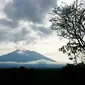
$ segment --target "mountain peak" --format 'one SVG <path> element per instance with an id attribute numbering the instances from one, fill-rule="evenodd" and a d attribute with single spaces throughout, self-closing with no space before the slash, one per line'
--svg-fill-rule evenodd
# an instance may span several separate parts
<path id="1" fill-rule="evenodd" d="M 43 55 L 37 52 L 28 50 L 16 50 L 8 54 L 1 56 L 0 57 L 0 62 L 5 62 L 9 61 L 18 62 L 26 62 L 30 61 L 43 60 L 41 59 L 45 60 L 54 62 L 55 61 L 51 59 L 46 57 L 46 56 Z"/>

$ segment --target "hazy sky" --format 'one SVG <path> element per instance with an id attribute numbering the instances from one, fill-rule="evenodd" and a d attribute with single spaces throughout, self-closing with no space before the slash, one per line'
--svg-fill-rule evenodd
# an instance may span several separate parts
<path id="1" fill-rule="evenodd" d="M 58 37 L 57 37 L 56 33 L 53 32 L 50 28 L 51 22 L 50 24 L 49 19 L 51 19 L 51 16 L 49 14 L 53 8 L 54 7 L 58 5 L 59 5 L 62 0 L 4 0 L 0 0 L 0 55 L 5 54 L 11 51 L 18 49 L 24 49 L 33 50 L 38 52 L 51 58 L 56 60 L 57 61 L 63 62 L 67 62 L 69 61 L 67 56 L 66 56 L 60 52 L 58 52 L 58 48 L 62 46 L 62 45 L 66 43 L 66 40 L 62 39 Z M 64 2 L 68 3 L 72 3 L 73 0 L 63 0 Z"/>

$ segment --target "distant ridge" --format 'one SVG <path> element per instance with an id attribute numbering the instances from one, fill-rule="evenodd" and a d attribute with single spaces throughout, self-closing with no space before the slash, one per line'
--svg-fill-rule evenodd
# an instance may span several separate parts
<path id="1" fill-rule="evenodd" d="M 16 50 L 12 52 L 4 55 L 0 56 L 0 62 L 9 62 L 7 61 L 16 62 L 26 62 L 30 61 L 43 60 L 41 59 L 53 62 L 55 62 L 55 61 L 49 58 L 48 58 L 45 56 L 37 52 L 28 50 Z"/>

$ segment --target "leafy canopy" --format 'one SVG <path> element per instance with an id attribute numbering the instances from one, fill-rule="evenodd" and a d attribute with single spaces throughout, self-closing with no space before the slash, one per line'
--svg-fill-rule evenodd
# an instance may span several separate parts
<path id="1" fill-rule="evenodd" d="M 50 21 L 51 22 L 52 22 L 51 28 L 54 30 L 56 30 L 58 36 L 64 37 L 65 38 L 69 40 L 69 42 L 65 45 L 60 48 L 59 51 L 62 51 L 63 53 L 67 53 L 69 57 L 69 59 L 75 61 L 73 62 L 77 64 L 78 62 L 77 63 L 77 58 L 80 58 L 82 63 L 84 59 L 83 53 L 84 55 L 85 51 L 85 8 L 84 8 L 82 3 L 78 4 L 75 2 L 74 2 L 70 5 L 69 5 L 62 3 L 62 6 L 58 7 L 53 9 L 51 14 L 53 15 L 53 16 Z M 78 55 L 82 54 L 82 57 Z"/>

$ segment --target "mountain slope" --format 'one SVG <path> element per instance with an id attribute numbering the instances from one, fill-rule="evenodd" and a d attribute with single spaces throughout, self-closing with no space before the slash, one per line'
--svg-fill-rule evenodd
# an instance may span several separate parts
<path id="1" fill-rule="evenodd" d="M 14 51 L 8 54 L 1 56 L 0 57 L 0 62 L 9 62 L 7 61 L 16 62 L 25 62 L 32 61 L 41 60 L 41 59 L 54 62 L 55 61 L 42 55 L 34 51 L 24 50 L 26 51 L 15 50 L 17 51 Z"/>

